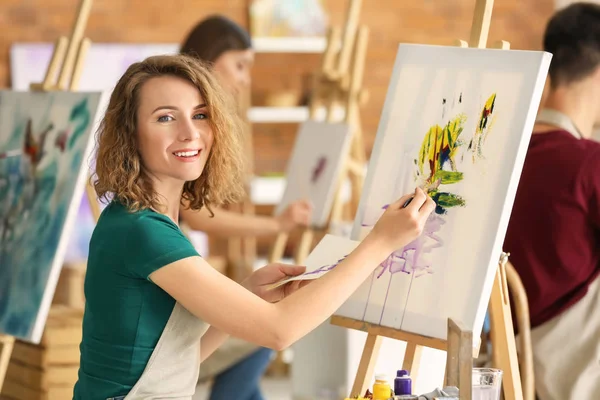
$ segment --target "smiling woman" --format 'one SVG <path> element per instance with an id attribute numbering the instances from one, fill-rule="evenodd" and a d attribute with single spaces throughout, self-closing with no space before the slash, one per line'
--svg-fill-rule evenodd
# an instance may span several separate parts
<path id="1" fill-rule="evenodd" d="M 417 189 L 410 204 L 403 209 L 407 196 L 390 205 L 364 241 L 331 272 L 305 287 L 298 281 L 267 290 L 274 282 L 305 272 L 302 267 L 273 264 L 257 270 L 240 285 L 219 273 L 202 259 L 178 226 L 179 212 L 183 200 L 191 209 L 199 209 L 235 199 L 242 193 L 241 141 L 235 110 L 204 64 L 182 55 L 153 57 L 132 65 L 117 83 L 99 130 L 96 189 L 101 197 L 113 199 L 101 214 L 91 239 L 84 289 L 86 300 L 78 381 L 74 390 L 74 399 L 170 399 L 191 400 L 197 383 L 200 364 L 231 335 L 260 346 L 282 350 L 309 332 L 329 317 L 391 252 L 415 240 L 436 203 Z"/>
<path id="2" fill-rule="evenodd" d="M 121 79 L 111 96 L 110 104 L 122 102 L 128 107 L 109 107 L 100 127 L 98 158 L 103 163 L 97 163 L 96 172 L 98 179 L 95 185 L 98 195 L 106 200 L 110 194 L 133 210 L 160 207 L 158 196 L 162 189 L 151 185 L 152 180 L 166 188 L 184 181 L 183 198 L 188 201 L 190 209 L 197 210 L 203 207 L 238 200 L 243 193 L 244 156 L 241 135 L 241 124 L 233 101 L 201 62 L 188 57 L 177 58 L 158 56 L 132 65 Z M 189 159 L 176 156 L 175 152 L 199 150 L 198 156 Z M 146 165 L 141 164 L 140 155 Z"/>

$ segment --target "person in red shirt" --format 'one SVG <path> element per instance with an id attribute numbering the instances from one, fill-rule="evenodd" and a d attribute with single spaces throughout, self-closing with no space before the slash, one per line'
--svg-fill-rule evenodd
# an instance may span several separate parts
<path id="1" fill-rule="evenodd" d="M 600 120 L 600 4 L 575 3 L 558 11 L 547 25 L 544 37 L 544 50 L 553 53 L 543 106 L 538 115 L 529 146 L 505 240 L 504 247 L 523 282 L 528 297 L 532 330 L 536 392 L 540 400 L 597 399 L 600 395 L 600 143 L 590 140 L 594 127 Z"/>

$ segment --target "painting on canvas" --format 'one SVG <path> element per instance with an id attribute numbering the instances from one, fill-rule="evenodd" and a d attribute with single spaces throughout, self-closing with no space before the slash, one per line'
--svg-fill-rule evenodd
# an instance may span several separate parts
<path id="1" fill-rule="evenodd" d="M 253 37 L 309 37 L 324 36 L 326 32 L 328 21 L 327 15 L 323 6 L 322 0 L 253 0 L 250 6 L 250 29 Z"/>
<path id="2" fill-rule="evenodd" d="M 304 199 L 308 199 L 312 202 L 313 210 L 311 225 L 317 227 L 323 227 L 327 222 L 333 202 L 339 179 L 350 145 L 350 128 L 348 124 L 307 121 L 300 126 L 290 160 L 287 167 L 286 178 L 286 187 L 281 201 L 275 209 L 275 215 L 279 214 L 293 201 Z"/>
<path id="3" fill-rule="evenodd" d="M 448 316 L 463 322 L 477 335 L 481 330 L 517 186 L 551 58 L 550 54 L 543 52 L 461 48 L 402 44 L 399 49 L 352 234 L 352 239 L 361 239 L 373 226 L 388 204 L 421 186 L 436 201 L 437 207 L 427 221 L 423 233 L 418 239 L 393 253 L 336 313 L 340 315 L 432 337 L 446 338 Z"/>
<path id="4" fill-rule="evenodd" d="M 150 56 L 164 54 L 176 54 L 179 48 L 179 44 L 140 44 L 108 43 L 92 43 L 85 60 L 78 86 L 79 91 L 102 91 L 103 95 L 100 101 L 99 118 L 103 115 L 111 92 L 117 82 L 129 66 Z M 18 91 L 28 91 L 31 83 L 43 81 L 53 50 L 53 43 L 12 43 L 10 51 L 12 89 Z M 88 247 L 95 224 L 88 198 L 84 195 L 81 199 L 77 218 L 78 222 L 70 239 L 65 257 L 67 262 L 74 263 L 85 261 L 88 255 Z M 93 160 L 86 164 L 93 168 Z M 101 209 L 106 205 L 100 204 Z"/>
<path id="5" fill-rule="evenodd" d="M 39 342 L 63 261 L 67 243 L 83 193 L 87 176 L 86 161 L 89 157 L 93 142 L 91 133 L 100 100 L 100 93 L 68 93 L 62 92 L 36 93 L 1 91 L 0 96 L 0 212 L 0 310 L 0 332 L 8 334 L 35 343 Z"/>

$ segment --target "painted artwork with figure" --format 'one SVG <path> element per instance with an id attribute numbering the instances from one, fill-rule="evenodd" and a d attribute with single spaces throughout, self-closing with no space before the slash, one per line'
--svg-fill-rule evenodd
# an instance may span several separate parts
<path id="1" fill-rule="evenodd" d="M 83 194 L 88 171 L 87 164 L 93 144 L 91 132 L 96 117 L 101 93 L 70 93 L 60 92 L 38 93 L 0 91 L 0 210 L 0 331 L 33 343 L 39 342 L 63 261 L 70 232 L 75 222 L 80 200 Z"/>
<path id="2" fill-rule="evenodd" d="M 343 165 L 350 148 L 351 134 L 350 126 L 342 123 L 332 123 L 312 121 L 306 121 L 300 126 L 286 173 L 286 187 L 282 199 L 275 209 L 275 215 L 280 214 L 293 201 L 304 199 L 309 199 L 313 206 L 311 225 L 317 227 L 322 227 L 326 224 L 330 214 Z"/>
<path id="3" fill-rule="evenodd" d="M 108 103 L 110 94 L 119 79 L 131 64 L 141 61 L 150 56 L 162 54 L 176 54 L 179 49 L 178 43 L 153 44 L 137 43 L 133 44 L 121 43 L 92 43 L 85 59 L 78 87 L 79 91 L 103 91 L 103 96 L 100 102 L 99 114 L 102 115 Z M 12 43 L 10 51 L 12 89 L 18 91 L 27 91 L 31 83 L 43 81 L 47 69 L 53 52 L 53 43 L 20 43 Z M 88 199 L 84 194 L 81 199 L 78 214 L 78 221 L 67 247 L 66 261 L 72 263 L 85 262 L 88 255 L 88 246 L 95 223 Z M 101 210 L 106 204 L 100 203 Z M 88 163 L 91 167 L 94 163 Z"/>
<path id="4" fill-rule="evenodd" d="M 322 0 L 252 0 L 250 7 L 250 29 L 253 37 L 310 37 L 325 36 L 328 24 L 328 17 L 323 4 Z"/>
<path id="5" fill-rule="evenodd" d="M 401 44 L 399 48 L 351 238 L 359 241 L 370 230 L 389 204 L 418 187 L 423 188 L 436 203 L 436 208 L 427 221 L 422 235 L 390 256 L 335 314 L 424 335 L 446 339 L 447 318 L 451 317 L 467 325 L 477 335 L 481 330 L 510 214 L 551 57 L 547 52 L 517 51 Z"/>

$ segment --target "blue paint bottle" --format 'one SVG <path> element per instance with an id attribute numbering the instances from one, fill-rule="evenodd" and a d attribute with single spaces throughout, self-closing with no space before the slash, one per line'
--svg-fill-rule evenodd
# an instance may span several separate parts
<path id="1" fill-rule="evenodd" d="M 398 370 L 397 375 L 394 381 L 394 393 L 396 396 L 405 395 L 412 395 L 412 382 L 410 377 L 408 371 L 404 370 Z"/>

